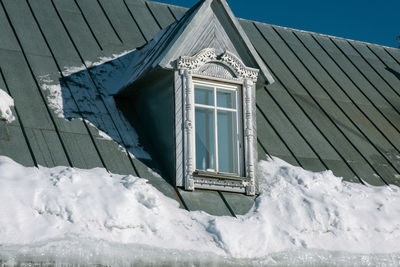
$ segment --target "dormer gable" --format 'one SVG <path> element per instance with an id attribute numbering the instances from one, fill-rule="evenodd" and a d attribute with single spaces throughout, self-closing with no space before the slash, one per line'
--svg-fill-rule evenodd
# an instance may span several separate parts
<path id="1" fill-rule="evenodd" d="M 259 56 L 225 0 L 202 0 L 190 9 L 178 20 L 166 28 L 162 30 L 146 45 L 134 52 L 136 56 L 127 70 L 121 89 L 123 89 L 141 78 L 147 73 L 157 68 L 170 69 L 175 69 L 178 58 L 182 56 L 192 56 L 204 49 L 209 48 L 214 48 L 217 55 L 227 51 L 239 58 L 246 66 L 258 69 L 261 71 L 257 82 L 264 84 L 270 84 L 274 82 L 273 78 L 262 60 Z"/>

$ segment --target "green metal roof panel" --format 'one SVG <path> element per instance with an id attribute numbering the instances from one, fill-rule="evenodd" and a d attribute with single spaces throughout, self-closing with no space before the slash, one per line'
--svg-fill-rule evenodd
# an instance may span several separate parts
<path id="1" fill-rule="evenodd" d="M 97 0 L 76 0 L 75 2 L 81 13 L 90 30 L 93 34 L 93 36 L 100 45 L 102 49 L 107 51 L 107 47 L 112 47 L 115 45 L 121 45 L 121 41 L 122 41 L 115 31 L 111 26 L 110 22 L 107 17 L 102 8 Z"/>
<path id="2" fill-rule="evenodd" d="M 270 93 L 280 105 L 291 121 L 296 128 L 307 142 L 319 156 L 324 159 L 340 159 L 339 155 L 335 151 L 316 127 L 297 104 L 291 96 L 284 90 L 278 91 L 271 91 Z M 285 108 L 283 109 L 283 105 Z"/>
<path id="3" fill-rule="evenodd" d="M 166 4 L 162 4 L 153 2 L 145 2 L 148 7 L 151 13 L 156 20 L 158 24 L 161 28 L 165 28 L 174 22 L 175 22 L 175 19 Z"/>
<path id="4" fill-rule="evenodd" d="M 71 36 L 72 40 L 76 47 L 77 51 L 84 60 L 88 62 L 95 62 L 101 57 L 105 55 L 102 53 L 100 45 L 96 41 L 96 40 L 93 36 L 87 24 L 80 13 L 74 13 L 63 11 L 58 10 L 58 6 L 55 2 L 55 6 L 57 9 L 57 13 L 65 26 L 69 36 Z"/>
<path id="5" fill-rule="evenodd" d="M 174 16 L 176 18 L 180 18 L 178 17 L 182 15 L 189 9 L 187 8 L 177 6 L 169 6 L 169 8 Z"/>
<path id="6" fill-rule="evenodd" d="M 20 123 L 18 115 L 16 112 L 16 110 L 15 106 L 10 107 L 10 108 L 12 112 L 15 116 L 14 117 L 15 119 L 11 122 L 7 122 L 7 125 L 17 126 L 21 126 Z M 0 89 L 4 90 L 4 91 L 10 95 L 12 95 L 11 94 L 8 89 L 8 86 L 4 80 L 3 72 L 2 71 L 0 67 Z M 4 122 L 6 121 L 4 120 L 3 120 Z"/>
<path id="7" fill-rule="evenodd" d="M 398 138 L 393 134 L 397 131 L 389 124 L 379 125 L 383 122 L 387 122 L 384 117 L 379 114 L 372 113 L 369 117 L 368 115 L 369 111 L 375 111 L 371 106 L 365 106 L 363 109 L 363 105 L 356 106 L 352 104 L 339 102 L 337 103 L 345 110 L 349 117 L 365 136 L 369 141 L 371 143 L 377 146 L 377 150 L 384 151 L 382 152 L 386 153 L 390 151 L 395 151 L 395 153 L 399 153 L 399 148 L 395 144 L 400 145 Z M 361 110 L 365 110 L 366 112 L 361 113 Z"/>
<path id="8" fill-rule="evenodd" d="M 375 46 L 371 46 L 371 45 L 367 47 L 372 51 L 370 52 L 374 53 L 385 65 L 385 70 L 391 72 L 399 81 L 400 77 L 399 75 L 400 71 L 400 67 L 397 61 L 391 55 L 387 50 L 381 47 Z"/>
<path id="9" fill-rule="evenodd" d="M 47 108 L 42 96 L 33 79 L 27 65 L 20 52 L 5 53 L 7 51 L 0 51 L 0 62 L 3 73 L 9 89 L 12 96 L 18 109 L 21 121 L 25 128 L 27 139 L 31 146 L 38 164 L 45 166 L 68 165 L 68 157 L 65 153 L 64 147 L 55 131 L 55 127 L 52 120 L 49 115 Z M 46 132 L 47 134 L 43 136 L 42 130 L 49 130 L 55 132 Z"/>
<path id="10" fill-rule="evenodd" d="M 345 179 L 344 180 L 352 182 L 360 182 L 359 177 L 358 179 L 357 175 L 352 166 L 341 159 L 337 160 L 323 159 L 323 161 L 328 167 L 328 169 L 332 171 L 337 177 L 341 177 Z M 380 181 L 379 182 L 380 184 L 384 184 Z"/>
<path id="11" fill-rule="evenodd" d="M 275 155 L 281 158 L 284 157 L 286 161 L 294 165 L 298 165 L 298 163 L 294 157 L 293 152 L 291 152 L 287 146 L 274 128 L 273 128 L 268 120 L 268 116 L 265 114 L 258 107 L 257 120 L 257 130 L 259 142 L 263 146 L 261 147 L 267 151 L 264 152 L 271 155 Z M 259 151 L 259 153 L 263 151 Z"/>
<path id="12" fill-rule="evenodd" d="M 78 8 L 74 2 L 76 1 L 74 0 L 55 0 L 49 1 L 51 0 L 46 0 L 47 2 L 47 4 L 51 4 L 51 2 L 55 2 L 54 3 L 60 11 L 65 11 L 79 14 L 80 12 Z M 29 1 L 32 2 L 32 0 Z"/>
<path id="13" fill-rule="evenodd" d="M 232 214 L 221 197 L 219 192 L 213 191 L 201 190 L 197 190 L 192 192 L 183 190 L 178 187 L 179 194 L 180 194 L 188 209 L 192 211 L 197 210 L 201 210 L 206 212 L 212 215 L 225 216 L 232 216 Z"/>
<path id="14" fill-rule="evenodd" d="M 289 68 L 296 81 L 302 85 L 297 88 L 296 93 L 302 94 L 304 89 L 309 91 L 315 96 L 322 98 L 329 98 L 327 94 L 323 91 L 307 70 L 304 67 L 302 63 L 296 56 L 290 48 L 290 47 L 284 44 L 284 39 L 280 39 L 279 35 L 275 28 L 271 26 L 263 24 L 258 24 L 256 25 L 262 35 L 265 39 L 265 42 L 269 44 L 278 57 L 282 60 L 283 64 Z M 269 37 L 276 35 L 276 38 L 270 41 Z"/>
<path id="15" fill-rule="evenodd" d="M 326 170 L 327 168 L 321 160 L 316 157 L 311 158 L 297 157 L 297 159 L 301 164 L 301 165 L 304 169 L 309 170 L 314 172 L 318 172 Z"/>
<path id="16" fill-rule="evenodd" d="M 69 159 L 67 156 L 67 151 L 65 147 L 65 143 L 60 143 L 60 134 L 62 137 L 63 133 L 57 134 L 57 132 L 52 130 L 37 129 L 31 128 L 32 132 L 35 137 L 34 145 L 31 146 L 37 145 L 37 150 L 42 152 L 43 158 L 47 164 L 43 165 L 48 167 L 63 166 L 69 166 Z M 30 133 L 26 127 L 28 137 Z"/>
<path id="17" fill-rule="evenodd" d="M 0 66 L 3 72 L 7 84 L 16 104 L 19 108 L 20 118 L 24 124 L 26 126 L 44 129 L 54 129 L 49 115 L 44 104 L 42 97 L 41 97 L 33 79 L 31 73 L 21 52 L 10 51 L 4 50 L 0 50 Z M 19 77 L 25 77 L 22 79 Z"/>
<path id="18" fill-rule="evenodd" d="M 132 157 L 132 161 L 134 165 L 135 169 L 136 172 L 139 177 L 147 179 L 149 184 L 150 184 L 165 195 L 171 198 L 177 200 L 180 205 L 184 209 L 185 205 L 180 197 L 177 192 L 177 189 L 172 187 L 169 183 L 164 180 L 161 176 L 151 169 L 149 167 L 152 163 L 149 164 L 147 160 L 139 159 Z"/>
<path id="19" fill-rule="evenodd" d="M 79 55 L 77 51 L 74 47 L 62 23 L 63 23 L 59 18 L 56 10 L 49 0 L 39 0 L 35 1 L 30 1 L 28 2 L 32 10 L 33 14 L 35 18 L 38 23 L 39 27 L 43 34 L 45 39 L 49 46 L 55 59 L 62 70 L 66 67 L 75 66 L 79 66 Z"/>
<path id="20" fill-rule="evenodd" d="M 55 131 L 51 131 L 43 129 L 38 129 L 24 126 L 24 129 L 26 134 L 27 142 L 29 142 L 34 156 L 37 163 L 39 165 L 47 167 L 62 166 L 69 166 L 68 160 L 65 154 L 62 146 L 59 140 Z"/>
<path id="21" fill-rule="evenodd" d="M 14 115 L 15 120 L 10 123 L 0 119 L 0 150 L 2 155 L 5 155 L 11 158 L 17 162 L 26 166 L 34 166 L 35 163 L 24 135 L 23 129 L 19 121 L 19 118 L 17 110 L 15 107 L 11 107 L 11 110 Z M 9 95 L 8 87 L 3 79 L 3 74 L 0 68 L 0 88 L 6 91 Z"/>
<path id="22" fill-rule="evenodd" d="M 297 156 L 307 157 L 311 157 L 316 156 L 304 140 L 298 133 L 295 127 L 282 111 L 279 106 L 274 100 L 271 95 L 266 92 L 262 92 L 258 91 L 256 97 L 258 101 L 265 105 L 259 105 L 260 109 L 268 118 L 271 123 L 285 142 L 290 148 L 293 153 Z"/>
<path id="23" fill-rule="evenodd" d="M 303 107 L 305 111 L 310 117 L 316 125 L 320 131 L 332 145 L 340 155 L 342 159 L 349 163 L 354 162 L 363 162 L 364 165 L 366 161 L 360 153 L 359 153 L 353 145 L 333 123 L 328 119 L 326 115 L 322 110 L 322 109 L 315 105 L 310 97 L 300 96 L 294 95 L 294 98 L 298 101 L 299 105 Z M 363 179 L 368 180 L 372 184 L 382 184 L 382 182 L 378 180 L 374 174 L 373 176 L 373 170 L 369 168 L 369 169 L 371 172 L 367 179 L 363 176 L 358 177 L 364 177 Z M 353 169 L 356 174 L 359 174 L 361 170 Z M 362 168 L 368 168 L 368 166 L 366 166 Z"/>
<path id="24" fill-rule="evenodd" d="M 400 109 L 400 97 L 389 85 L 376 71 L 373 66 L 369 65 L 367 61 L 359 54 L 356 55 L 357 51 L 346 41 L 340 40 L 334 40 L 334 42 L 343 53 L 348 56 L 348 57 L 357 68 L 359 72 L 363 74 L 379 93 L 384 97 L 398 110 Z"/>
<path id="25" fill-rule="evenodd" d="M 221 192 L 222 195 L 225 200 L 229 203 L 229 207 L 230 207 L 232 212 L 236 215 L 243 215 L 247 213 L 250 210 L 254 203 L 255 197 L 249 197 L 242 194 L 233 193 L 229 192 Z"/>
<path id="26" fill-rule="evenodd" d="M 379 107 L 392 107 L 389 101 L 382 96 L 373 86 L 369 80 L 361 73 L 357 69 L 349 59 L 334 45 L 333 41 L 325 37 L 321 37 L 317 36 L 315 39 L 329 55 L 332 59 L 342 70 L 357 87 L 375 106 Z"/>
<path id="27" fill-rule="evenodd" d="M 335 82 L 321 66 L 319 63 L 312 55 L 302 43 L 298 40 L 294 34 L 288 34 L 287 31 L 278 28 L 277 31 L 284 37 L 290 48 L 296 56 L 302 63 L 306 71 L 310 73 L 315 81 L 320 85 L 316 87 L 322 88 L 325 94 L 328 95 L 332 99 L 336 101 L 350 102 L 350 101 L 343 91 L 339 88 Z M 311 47 L 310 50 L 317 50 L 317 47 Z M 326 90 L 327 87 L 330 90 Z"/>
<path id="28" fill-rule="evenodd" d="M 134 168 L 127 154 L 121 150 L 117 143 L 109 140 L 105 140 L 100 137 L 98 138 L 94 138 L 98 152 L 102 157 L 105 166 L 111 173 L 136 175 Z"/>
<path id="29" fill-rule="evenodd" d="M 13 33 L 13 29 L 9 26 L 8 19 L 2 5 L 0 5 L 0 25 L 2 25 L 2 27 L 0 27 L 0 33 L 3 38 L 0 38 L 0 49 L 15 50 L 20 51 L 19 46 L 17 41 Z"/>
<path id="30" fill-rule="evenodd" d="M 133 49 L 142 46 L 146 42 L 137 25 L 135 22 L 134 18 L 130 15 L 129 11 L 126 7 L 124 0 L 115 0 L 111 1 L 107 0 L 98 1 L 111 23 L 111 25 L 120 38 L 124 46 L 128 49 Z"/>
<path id="31" fill-rule="evenodd" d="M 385 51 L 389 54 L 390 54 L 393 59 L 394 59 L 396 63 L 397 61 L 397 64 L 400 64 L 400 53 L 399 49 L 387 48 L 385 48 Z"/>
<path id="32" fill-rule="evenodd" d="M 25 53 L 38 55 L 51 56 L 48 50 L 44 44 L 44 41 L 40 33 L 37 25 L 34 21 L 32 14 L 30 11 L 26 1 L 20 0 L 4 0 L 2 2 L 6 12 L 12 24 L 12 27 L 15 31 L 19 39 L 22 44 Z"/>
<path id="33" fill-rule="evenodd" d="M 1 135 L 2 137 L 0 141 L 0 147 L 1 155 L 7 156 L 11 158 L 17 162 L 25 166 L 34 166 L 34 162 L 29 150 L 25 137 L 20 126 L 8 125 L 5 121 L 0 121 L 1 126 L 0 127 Z"/>
<path id="34" fill-rule="evenodd" d="M 344 113 L 339 111 L 338 106 L 334 102 L 323 99 L 319 99 L 318 101 L 329 116 L 335 123 L 345 136 L 353 143 L 356 148 L 358 148 L 363 155 L 372 160 L 382 160 L 382 162 L 386 162 L 383 158 L 373 146 L 371 143 L 373 139 L 368 139 L 366 135 L 370 132 L 372 132 L 374 128 L 366 128 L 371 126 L 368 120 L 367 120 L 361 116 L 357 120 L 357 126 L 363 125 L 363 122 L 369 124 L 363 127 L 364 131 L 359 130 L 353 122 Z M 375 129 L 374 133 L 376 133 L 381 139 L 382 137 Z M 386 141 L 384 145 L 390 146 Z M 347 109 L 351 112 L 351 106 Z M 355 114 L 354 117 L 359 115 Z M 384 142 L 384 139 L 381 140 Z M 356 111 L 353 112 L 356 113 Z M 369 134 L 372 135 L 372 133 Z"/>
<path id="35" fill-rule="evenodd" d="M 301 90 L 296 90 L 298 85 L 297 81 L 291 76 L 289 71 L 285 66 L 280 60 L 278 56 L 272 51 L 270 46 L 266 43 L 263 37 L 251 21 L 240 20 L 242 27 L 252 42 L 253 45 L 258 52 L 260 56 L 264 61 L 264 63 L 270 70 L 272 75 L 277 72 L 281 72 L 287 78 L 285 81 L 286 84 L 290 85 L 290 88 L 300 93 Z M 275 66 L 279 65 L 279 67 L 275 69 L 270 68 L 272 65 Z M 264 60 L 266 55 L 269 55 L 268 61 Z"/>
<path id="36" fill-rule="evenodd" d="M 159 31 L 160 29 L 157 24 L 157 23 L 147 7 L 144 1 L 142 0 L 125 0 L 126 6 L 128 7 L 128 11 L 132 14 L 132 18 L 134 18 L 136 23 L 137 23 L 140 30 L 143 34 L 146 40 L 146 41 L 150 41 Z"/>
<path id="37" fill-rule="evenodd" d="M 358 52 L 376 72 L 394 92 L 399 98 L 400 94 L 400 82 L 399 78 L 394 75 L 394 73 L 389 70 L 387 65 L 374 54 L 366 45 L 354 44 L 353 43 L 352 47 L 358 51 Z"/>
<path id="38" fill-rule="evenodd" d="M 87 135 L 77 134 L 73 133 L 61 132 L 62 137 L 67 151 L 70 156 L 72 166 L 80 168 L 85 168 L 104 167 L 101 161 L 100 157 L 95 148 L 89 136 Z"/>
<path id="39" fill-rule="evenodd" d="M 315 48 L 314 45 L 318 45 L 309 34 L 298 34 L 300 40 L 307 46 L 309 50 L 316 58 L 321 65 L 337 83 L 340 87 L 357 107 L 368 117 L 387 138 L 398 147 L 396 144 L 400 141 L 396 132 L 391 122 L 387 120 L 384 113 L 369 99 L 367 97 L 354 82 L 350 80 L 349 75 L 337 66 L 331 57 L 326 54 L 324 50 Z"/>
<path id="40" fill-rule="evenodd" d="M 61 77 L 52 57 L 32 55 L 28 55 L 27 57 L 29 65 L 39 86 L 49 85 L 49 81 L 53 81 L 50 83 L 55 84 L 59 83 Z M 78 121 L 70 122 L 62 118 L 60 118 L 56 115 L 52 115 L 53 120 L 56 127 L 59 131 L 62 131 L 83 134 L 87 132 L 83 125 L 82 121 Z M 48 99 L 50 94 L 49 90 L 40 89 L 44 97 L 46 105 L 49 106 Z M 63 106 L 68 106 L 73 109 L 76 109 L 76 104 L 72 101 L 64 101 Z M 64 99 L 67 99 L 67 96 L 64 96 Z"/>

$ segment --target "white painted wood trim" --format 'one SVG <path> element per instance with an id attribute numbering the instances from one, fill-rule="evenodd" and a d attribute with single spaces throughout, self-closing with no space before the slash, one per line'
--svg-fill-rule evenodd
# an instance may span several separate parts
<path id="1" fill-rule="evenodd" d="M 194 190 L 193 174 L 194 170 L 194 161 L 193 163 L 194 155 L 194 134 L 193 130 L 194 118 L 194 92 L 191 71 L 187 69 L 181 71 L 183 78 L 184 106 L 184 136 L 185 158 L 184 173 L 185 177 L 184 182 L 184 186 L 186 190 Z"/>
<path id="2" fill-rule="evenodd" d="M 243 192 L 249 195 L 255 195 L 255 157 L 257 148 L 255 145 L 256 135 L 254 127 L 255 117 L 255 100 L 253 95 L 255 90 L 255 83 L 258 77 L 258 70 L 252 68 L 246 67 L 238 57 L 227 51 L 221 55 L 217 56 L 214 48 L 206 48 L 194 56 L 182 56 L 179 58 L 176 66 L 182 79 L 183 107 L 183 112 L 184 124 L 183 131 L 184 140 L 183 144 L 184 150 L 184 173 L 183 182 L 185 190 L 193 190 L 196 188 L 208 188 L 218 190 L 237 192 Z M 242 106 L 244 125 L 244 133 L 240 136 L 244 136 L 244 172 L 247 179 L 234 183 L 228 180 L 207 178 L 207 179 L 192 176 L 195 169 L 194 159 L 195 155 L 194 110 L 195 109 L 194 98 L 194 90 L 193 77 L 201 67 L 210 62 L 218 62 L 231 70 L 236 76 L 232 84 L 238 84 L 238 80 L 242 86 Z M 222 83 L 232 81 L 232 77 L 213 77 L 212 82 L 221 80 Z M 207 76 L 213 76 L 212 73 L 207 73 Z M 238 111 L 241 108 L 237 106 Z"/>
<path id="3" fill-rule="evenodd" d="M 255 149 L 253 139 L 254 135 L 253 122 L 253 118 L 252 105 L 253 107 L 252 98 L 252 91 L 254 86 L 254 82 L 249 79 L 245 79 L 243 86 L 244 96 L 245 98 L 243 104 L 243 109 L 245 113 L 244 115 L 245 125 L 245 135 L 244 133 L 245 141 L 245 162 L 246 176 L 250 179 L 251 183 L 246 187 L 246 195 L 255 195 L 255 182 L 254 184 L 255 176 L 255 165 L 253 156 Z"/>

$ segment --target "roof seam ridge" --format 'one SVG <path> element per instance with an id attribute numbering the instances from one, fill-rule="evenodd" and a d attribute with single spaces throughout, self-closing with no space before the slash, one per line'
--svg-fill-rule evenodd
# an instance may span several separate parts
<path id="1" fill-rule="evenodd" d="M 340 37 L 332 35 L 314 32 L 312 31 L 298 29 L 269 23 L 252 20 L 248 19 L 242 18 L 237 17 L 238 20 L 246 20 L 252 22 L 260 23 L 262 24 L 285 29 L 295 31 L 312 34 L 324 37 L 332 38 L 342 40 L 350 41 L 359 43 L 367 45 L 371 45 L 386 48 L 398 50 L 400 50 L 399 48 L 382 45 L 364 41 L 356 40 L 348 38 Z M 151 2 L 163 5 L 174 7 L 184 8 L 187 9 L 186 7 L 168 4 L 155 1 L 151 1 L 147 0 L 144 2 Z"/>
<path id="2" fill-rule="evenodd" d="M 252 22 L 259 23 L 264 25 L 268 25 L 274 27 L 304 33 L 306 33 L 319 36 L 324 37 L 341 40 L 348 41 L 369 45 L 385 48 L 393 49 L 396 50 L 400 50 L 399 48 L 392 47 L 363 41 L 357 40 L 341 37 L 331 35 L 327 34 L 319 33 L 311 31 L 297 29 L 289 27 L 273 24 L 262 22 L 251 20 L 240 18 L 237 19 L 242 20 L 247 20 Z"/>
<path id="3" fill-rule="evenodd" d="M 148 0 L 143 1 L 146 2 L 151 2 L 162 5 L 167 6 L 173 7 L 182 8 L 189 10 L 190 8 L 185 7 L 177 5 L 176 5 L 165 3 L 160 2 L 156 1 Z"/>

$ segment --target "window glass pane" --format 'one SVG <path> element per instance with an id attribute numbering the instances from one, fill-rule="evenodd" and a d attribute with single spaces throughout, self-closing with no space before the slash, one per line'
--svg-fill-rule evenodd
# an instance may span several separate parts
<path id="1" fill-rule="evenodd" d="M 218 111 L 217 115 L 218 143 L 218 164 L 219 172 L 238 173 L 237 158 L 238 160 L 237 145 L 237 140 L 236 113 L 228 111 Z"/>
<path id="2" fill-rule="evenodd" d="M 214 110 L 205 108 L 196 107 L 195 112 L 195 130 L 196 138 L 195 136 L 196 146 L 196 169 L 203 170 L 215 171 L 215 140 L 214 131 Z"/>
<path id="3" fill-rule="evenodd" d="M 200 85 L 195 85 L 195 103 L 198 104 L 209 105 L 213 106 L 214 104 L 214 89 L 211 87 L 204 86 Z"/>
<path id="4" fill-rule="evenodd" d="M 235 108 L 235 91 L 227 91 L 219 89 L 217 91 L 217 106 L 220 107 L 231 108 Z"/>

